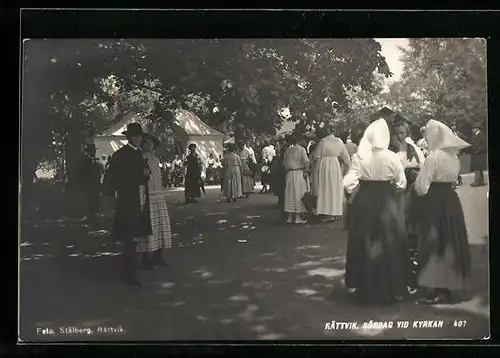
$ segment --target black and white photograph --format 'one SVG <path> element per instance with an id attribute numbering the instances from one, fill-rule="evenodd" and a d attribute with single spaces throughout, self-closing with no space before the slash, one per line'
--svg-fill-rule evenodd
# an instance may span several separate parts
<path id="1" fill-rule="evenodd" d="M 487 39 L 470 37 L 394 38 L 332 38 L 21 38 L 21 140 L 19 196 L 19 342 L 229 341 L 487 339 L 490 334 L 489 266 L 489 220 Z"/>

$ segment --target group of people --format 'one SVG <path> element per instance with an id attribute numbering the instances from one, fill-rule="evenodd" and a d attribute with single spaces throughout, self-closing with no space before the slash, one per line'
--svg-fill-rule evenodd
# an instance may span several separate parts
<path id="1" fill-rule="evenodd" d="M 407 140 L 406 154 L 395 150 L 387 123 L 382 119 L 371 124 L 366 130 L 350 169 L 343 182 L 346 192 L 353 196 L 348 227 L 348 243 L 345 282 L 361 300 L 371 300 L 388 301 L 400 299 L 413 291 L 412 286 L 423 288 L 420 300 L 424 303 L 450 302 L 453 292 L 467 289 L 471 266 L 467 234 L 462 206 L 454 187 L 460 172 L 459 151 L 470 146 L 448 127 L 439 121 L 431 120 L 425 127 L 425 136 L 428 153 L 424 159 L 412 142 Z M 416 255 L 417 273 L 413 274 L 410 254 Z M 395 137 L 404 138 L 404 133 L 398 132 L 396 124 Z"/>
<path id="2" fill-rule="evenodd" d="M 278 198 L 278 207 L 287 218 L 287 224 L 305 224 L 309 213 L 321 221 L 332 221 L 343 218 L 348 237 L 345 284 L 361 301 L 378 302 L 392 302 L 413 293 L 417 287 L 423 288 L 422 303 L 448 302 L 453 291 L 467 288 L 471 265 L 463 209 L 454 188 L 460 172 L 459 152 L 470 146 L 450 128 L 436 120 L 429 121 L 425 127 L 423 139 L 415 143 L 411 140 L 408 126 L 401 121 L 390 125 L 383 119 L 378 119 L 367 127 L 360 141 L 343 140 L 330 133 L 320 133 L 320 140 L 308 146 L 295 136 L 288 136 L 285 145 L 267 142 L 262 150 L 261 166 L 263 191 L 272 191 Z M 143 132 L 139 124 L 131 123 L 124 132 L 129 143 L 117 151 L 109 160 L 103 183 L 105 190 L 116 197 L 113 236 L 124 245 L 124 278 L 132 284 L 140 286 L 138 256 L 142 254 L 142 268 L 150 270 L 166 264 L 162 255 L 163 250 L 171 247 L 171 229 L 159 159 L 153 154 L 160 141 L 153 136 Z M 253 149 L 243 142 L 227 146 L 221 161 L 222 171 L 221 194 L 230 202 L 249 197 L 254 191 L 257 162 Z M 202 166 L 195 144 L 191 144 L 185 162 L 185 202 L 195 202 L 205 188 L 201 178 Z M 89 207 L 94 207 L 97 192 L 91 188 Z M 87 152 L 87 169 L 91 167 L 92 147 Z M 476 143 L 472 153 L 481 154 L 483 149 Z M 484 176 L 476 174 L 476 180 L 484 180 Z M 412 264 L 414 260 L 418 263 L 416 273 Z"/>
<path id="3" fill-rule="evenodd" d="M 166 266 L 162 252 L 171 247 L 171 228 L 160 164 L 159 160 L 154 153 L 159 144 L 159 140 L 150 134 L 144 133 L 140 124 L 132 123 L 127 126 L 127 130 L 123 134 L 127 137 L 128 144 L 116 151 L 109 161 L 108 168 L 104 176 L 103 184 L 105 193 L 115 196 L 115 213 L 112 233 L 114 238 L 122 243 L 124 250 L 124 279 L 132 285 L 141 285 L 138 274 L 139 269 L 152 270 L 162 266 Z"/>
<path id="4" fill-rule="evenodd" d="M 333 134 L 324 133 L 318 142 L 309 147 L 309 154 L 297 137 L 290 136 L 281 156 L 281 185 L 276 185 L 277 194 L 282 201 L 281 210 L 288 215 L 287 223 L 304 224 L 307 215 L 312 214 L 321 220 L 331 221 L 343 217 L 348 236 L 345 284 L 361 302 L 391 302 L 419 292 L 419 300 L 423 303 L 450 302 L 454 291 L 467 289 L 471 265 L 467 234 L 462 206 L 455 190 L 461 167 L 458 153 L 471 146 L 444 124 L 435 120 L 429 121 L 423 130 L 424 138 L 416 144 L 411 138 L 408 125 L 402 121 L 388 125 L 384 119 L 379 119 L 367 127 L 358 145 L 348 139 L 345 144 Z M 486 152 L 484 139 L 476 125 L 472 147 L 473 161 Z M 484 185 L 484 166 L 474 165 L 476 179 L 472 186 Z"/>

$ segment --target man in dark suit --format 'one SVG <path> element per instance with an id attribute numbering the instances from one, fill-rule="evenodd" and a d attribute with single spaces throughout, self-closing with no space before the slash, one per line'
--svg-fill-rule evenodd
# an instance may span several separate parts
<path id="1" fill-rule="evenodd" d="M 471 169 L 475 174 L 475 181 L 470 185 L 474 187 L 486 185 L 484 177 L 484 172 L 487 168 L 487 146 L 486 137 L 483 132 L 480 124 L 475 124 L 473 130 L 472 148 L 471 163 Z"/>
<path id="2" fill-rule="evenodd" d="M 109 165 L 104 181 L 104 185 L 110 193 L 116 193 L 115 212 L 113 231 L 114 238 L 122 243 L 124 248 L 124 270 L 125 280 L 136 287 L 142 285 L 137 276 L 138 270 L 137 244 L 138 239 L 152 234 L 151 222 L 149 214 L 148 191 L 148 182 L 150 171 L 140 149 L 143 133 L 141 126 L 136 123 L 130 123 L 124 133 L 127 138 L 128 144 L 120 149 L 110 158 Z"/>

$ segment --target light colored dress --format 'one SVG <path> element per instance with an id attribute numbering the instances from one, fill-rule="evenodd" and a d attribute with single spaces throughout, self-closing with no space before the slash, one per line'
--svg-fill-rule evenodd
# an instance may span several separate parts
<path id="1" fill-rule="evenodd" d="M 344 191 L 342 182 L 343 178 L 342 169 L 338 158 L 340 157 L 343 163 L 348 167 L 350 166 L 350 157 L 347 149 L 341 139 L 330 135 L 321 140 L 315 148 L 313 158 L 313 168 L 311 176 L 312 184 L 312 194 L 317 197 L 316 214 L 320 215 L 339 216 L 343 215 L 343 209 Z"/>
<path id="2" fill-rule="evenodd" d="M 254 162 L 252 154 L 248 149 L 249 148 L 245 148 L 239 152 L 239 156 L 241 160 L 241 164 L 242 188 L 243 194 L 249 194 L 254 192 L 254 184 L 255 186 L 253 174 L 250 170 L 250 161 Z"/>
<path id="3" fill-rule="evenodd" d="M 305 178 L 304 177 L 304 171 L 307 167 L 309 163 L 309 159 L 305 148 L 299 145 L 291 145 L 285 152 L 283 162 L 284 167 L 286 171 L 286 181 L 284 201 L 284 211 L 290 213 L 302 213 L 307 211 L 302 201 L 303 196 L 308 190 L 308 186 Z"/>
<path id="4" fill-rule="evenodd" d="M 232 152 L 230 152 L 225 154 L 222 161 L 224 177 L 223 178 L 223 196 L 229 199 L 234 199 L 238 198 L 242 196 L 242 191 L 241 166 L 241 160 L 239 156 Z"/>
<path id="5" fill-rule="evenodd" d="M 148 184 L 149 197 L 149 206 L 152 231 L 152 235 L 150 235 L 146 238 L 141 238 L 138 243 L 137 248 L 137 252 L 150 252 L 171 247 L 171 227 L 168 210 L 165 197 L 165 188 L 163 187 L 160 163 L 158 158 L 150 154 L 145 153 L 144 156 L 147 159 L 151 173 Z"/>

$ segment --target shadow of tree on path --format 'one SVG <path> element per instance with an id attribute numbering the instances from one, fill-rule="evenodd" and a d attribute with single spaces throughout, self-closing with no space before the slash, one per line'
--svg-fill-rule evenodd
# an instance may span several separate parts
<path id="1" fill-rule="evenodd" d="M 488 335 L 489 308 L 488 291 L 488 245 L 472 245 L 473 277 L 470 295 L 461 304 L 426 307 L 407 302 L 385 307 L 361 307 L 353 302 L 343 286 L 346 233 L 341 231 L 341 223 L 297 226 L 278 225 L 278 215 L 270 196 L 261 195 L 234 203 L 215 203 L 218 199 L 213 196 L 197 205 L 169 207 L 175 246 L 165 254 L 170 266 L 157 272 L 141 272 L 145 285 L 142 289 L 130 288 L 119 281 L 121 247 L 110 238 L 111 216 L 105 212 L 97 228 L 85 227 L 80 220 L 67 218 L 49 221 L 25 223 L 22 228 L 21 249 L 21 330 L 23 340 L 95 340 L 278 340 L 324 340 L 354 338 L 481 338 Z M 325 330 L 325 324 L 332 321 L 413 320 L 443 319 L 447 329 L 418 328 L 377 330 Z M 96 329 L 104 325 L 122 326 L 125 332 L 115 334 L 71 335 L 44 336 L 37 334 L 36 328 L 51 327 L 55 330 L 71 326 Z M 453 320 L 464 320 L 468 323 L 462 328 L 453 327 Z"/>

